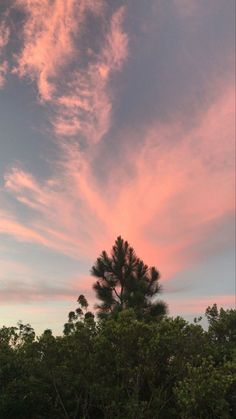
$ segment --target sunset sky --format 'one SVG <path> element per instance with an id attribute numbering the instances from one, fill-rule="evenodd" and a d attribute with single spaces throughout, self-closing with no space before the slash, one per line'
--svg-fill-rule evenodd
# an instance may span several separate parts
<path id="1" fill-rule="evenodd" d="M 214 302 L 226 308 L 235 307 L 234 212 L 235 153 L 234 130 L 234 0 L 0 0 L 0 325 L 14 325 L 19 320 L 31 323 L 38 333 L 47 327 L 60 334 L 69 311 L 75 308 L 78 294 L 85 294 L 93 307 L 95 299 L 91 286 L 95 279 L 90 276 L 90 268 L 103 249 L 109 250 L 118 234 L 128 240 L 142 259 L 160 270 L 163 289 L 162 298 L 168 303 L 170 315 L 181 315 L 190 320 L 203 313 L 206 307 Z"/>

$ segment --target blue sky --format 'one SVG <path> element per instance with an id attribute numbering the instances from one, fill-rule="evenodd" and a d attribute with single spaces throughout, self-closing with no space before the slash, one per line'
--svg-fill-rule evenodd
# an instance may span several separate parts
<path id="1" fill-rule="evenodd" d="M 0 276 L 1 324 L 12 325 L 20 319 L 32 323 L 38 332 L 49 326 L 58 334 L 79 294 L 86 294 L 93 308 L 95 302 L 90 271 L 92 264 L 103 249 L 109 250 L 120 233 L 135 248 L 138 255 L 148 264 L 157 266 L 161 273 L 164 298 L 169 305 L 170 314 L 178 314 L 190 319 L 204 313 L 205 308 L 214 302 L 226 308 L 235 307 L 235 136 L 234 23 L 235 1 L 207 0 L 156 0 L 98 1 L 54 0 L 0 0 Z"/>

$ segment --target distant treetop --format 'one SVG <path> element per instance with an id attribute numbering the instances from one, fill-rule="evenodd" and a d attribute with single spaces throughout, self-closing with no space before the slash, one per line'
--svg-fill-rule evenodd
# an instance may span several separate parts
<path id="1" fill-rule="evenodd" d="M 116 240 L 111 252 L 110 257 L 105 250 L 100 254 L 91 270 L 92 275 L 98 278 L 93 287 L 100 302 L 97 306 L 100 317 L 105 317 L 116 313 L 128 308 L 133 308 L 136 312 L 138 316 L 152 319 L 158 316 L 166 314 L 167 310 L 167 306 L 164 302 L 155 300 L 161 290 L 159 283 L 160 275 L 158 270 L 154 267 L 148 267 L 141 259 L 137 257 L 133 248 L 120 235 Z"/>

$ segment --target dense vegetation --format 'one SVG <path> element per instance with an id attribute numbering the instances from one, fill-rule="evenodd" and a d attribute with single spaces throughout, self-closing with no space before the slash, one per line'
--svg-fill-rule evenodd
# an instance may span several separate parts
<path id="1" fill-rule="evenodd" d="M 99 294 L 101 302 L 98 312 L 107 314 L 97 320 L 88 309 L 88 304 L 84 296 L 78 297 L 78 306 L 75 311 L 70 312 L 68 321 L 65 325 L 63 336 L 53 337 L 51 330 L 45 330 L 43 334 L 36 338 L 34 330 L 30 326 L 19 323 L 17 327 L 1 327 L 0 332 L 0 417 L 4 419 L 58 419 L 62 418 L 79 419 L 114 418 L 125 419 L 172 418 L 195 419 L 217 418 L 221 419 L 234 418 L 236 410 L 236 310 L 218 310 L 216 305 L 207 308 L 208 330 L 204 330 L 198 320 L 190 324 L 180 317 L 172 318 L 165 314 L 165 305 L 160 303 L 161 310 L 157 309 L 152 299 L 160 290 L 157 284 L 160 275 L 152 276 L 153 268 L 143 267 L 143 275 L 136 273 L 140 262 L 135 255 L 129 275 L 125 275 L 128 259 L 123 257 L 123 269 L 114 254 L 119 244 L 120 255 L 130 248 L 124 241 L 115 244 L 111 257 L 102 255 L 107 264 L 105 269 L 95 264 L 96 271 L 92 267 L 92 272 L 98 279 L 95 285 L 95 291 L 101 290 L 97 284 L 113 290 Z M 122 274 L 123 290 L 119 282 Z M 151 283 L 152 292 L 147 286 Z M 105 304 L 107 298 L 110 305 Z M 139 282 L 138 286 L 134 278 Z"/>

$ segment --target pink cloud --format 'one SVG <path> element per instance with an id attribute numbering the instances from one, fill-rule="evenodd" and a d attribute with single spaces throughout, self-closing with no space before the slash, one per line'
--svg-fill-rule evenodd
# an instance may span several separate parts
<path id="1" fill-rule="evenodd" d="M 73 296 L 76 300 L 75 290 L 70 290 L 65 287 L 49 287 L 45 284 L 36 284 L 35 282 L 27 283 L 19 279 L 16 281 L 1 281 L 0 292 L 0 298 L 1 304 L 8 305 L 14 303 L 25 303 L 33 301 L 37 302 L 44 301 L 54 300 L 60 301 L 71 300 Z"/>
<path id="2" fill-rule="evenodd" d="M 21 42 L 18 53 L 12 58 L 15 64 L 14 73 L 31 82 L 36 86 L 41 105 L 46 105 L 60 158 L 54 165 L 52 177 L 45 181 L 39 181 L 34 175 L 16 165 L 5 174 L 4 190 L 0 189 L 0 198 L 5 197 L 0 214 L 0 234 L 9 235 L 19 241 L 40 245 L 79 260 L 83 259 L 92 263 L 103 248 L 110 249 L 116 236 L 120 234 L 132 244 L 138 253 L 147 263 L 157 265 L 165 280 L 194 264 L 208 252 L 217 252 L 219 247 L 227 245 L 228 238 L 217 237 L 217 228 L 227 222 L 234 210 L 234 117 L 235 109 L 234 86 L 227 81 L 223 84 L 212 81 L 214 95 L 209 90 L 209 98 L 214 96 L 212 103 L 199 110 L 191 128 L 186 128 L 184 121 L 179 115 L 173 115 L 173 119 L 163 124 L 158 123 L 158 117 L 146 128 L 144 114 L 139 126 L 124 129 L 118 136 L 121 146 L 127 141 L 122 160 L 113 155 L 114 163 L 102 186 L 94 174 L 93 161 L 101 141 L 112 125 L 114 91 L 113 86 L 115 72 L 121 71 L 128 56 L 128 37 L 124 30 L 125 7 L 118 7 L 108 17 L 106 1 L 100 0 L 15 0 L 14 6 L 24 13 L 24 20 L 18 38 Z M 23 280 L 24 266 L 10 265 L 5 262 L 2 266 L 3 271 L 13 275 L 18 269 L 20 281 L 1 283 L 0 298 L 2 302 L 12 301 L 25 302 L 55 299 L 62 301 L 74 298 L 76 291 L 89 294 L 93 278 L 75 279 L 56 288 Z M 5 16 L 0 26 L 0 87 L 4 85 L 7 73 L 11 70 L 5 51 L 10 39 L 10 29 Z M 213 298 L 173 305 L 173 310 L 189 313 L 194 310 L 202 313 L 207 305 L 213 303 Z M 196 1 L 175 0 L 175 6 L 182 17 L 190 17 L 196 14 L 198 6 Z M 30 217 L 24 221 L 11 204 L 7 204 L 9 195 L 30 212 Z M 89 26 L 88 17 L 91 13 L 97 21 L 99 30 L 95 35 Z M 87 47 L 87 34 L 92 37 L 96 36 L 96 50 Z M 223 296 L 218 299 L 219 305 L 233 304 L 231 296 Z M 87 145 L 84 152 L 78 145 L 78 139 Z M 133 175 L 127 176 L 127 167 Z M 28 272 L 29 277 L 33 278 L 32 272 Z"/>
<path id="3" fill-rule="evenodd" d="M 16 60 L 15 72 L 21 77 L 27 77 L 36 84 L 42 103 L 48 103 L 52 112 L 52 124 L 62 158 L 57 163 L 52 178 L 40 183 L 32 174 L 16 167 L 5 175 L 5 192 L 14 196 L 18 202 L 32 211 L 32 218 L 23 222 L 11 211 L 1 212 L 0 232 L 13 235 L 16 239 L 40 244 L 76 258 L 96 254 L 103 247 L 110 246 L 117 235 L 121 234 L 129 240 L 148 263 L 159 264 L 167 277 L 194 262 L 201 246 L 208 236 L 214 236 L 215 227 L 231 214 L 234 208 L 232 196 L 234 165 L 234 87 L 227 82 L 223 88 L 216 82 L 214 88 L 220 95 L 204 112 L 200 111 L 191 129 L 185 127 L 183 121 L 171 121 L 163 126 L 155 121 L 142 132 L 142 145 L 134 150 L 127 145 L 123 158 L 107 177 L 106 195 L 93 175 L 92 162 L 96 144 L 108 133 L 112 120 L 112 105 L 113 95 L 110 83 L 111 74 L 121 69 L 128 55 L 128 38 L 123 28 L 124 6 L 115 10 L 107 22 L 105 2 L 67 0 L 39 1 L 16 0 L 17 7 L 25 13 L 22 35 L 23 44 Z M 87 11 L 94 14 L 104 28 L 98 43 L 98 53 L 87 48 L 81 65 L 80 52 L 84 47 L 84 30 L 87 24 Z M 91 146 L 84 153 L 72 142 L 65 142 L 61 137 L 73 137 L 79 134 Z M 8 44 L 9 30 L 5 23 L 0 28 L 0 52 Z M 138 126 L 120 134 L 131 139 L 141 135 Z M 132 168 L 133 175 L 129 179 L 124 174 L 124 167 Z M 177 3 L 182 7 L 186 3 L 182 0 Z M 196 2 L 190 2 L 190 10 Z M 62 72 L 65 76 L 61 84 Z M 125 138 L 119 138 L 122 144 Z"/>
<path id="4" fill-rule="evenodd" d="M 41 102 L 50 105 L 51 113 L 51 123 L 56 136 L 73 137 L 79 134 L 89 143 L 97 143 L 109 129 L 112 109 L 112 91 L 109 85 L 110 74 L 115 71 L 120 70 L 127 56 L 128 39 L 122 28 L 125 8 L 121 7 L 114 11 L 107 25 L 106 5 L 103 0 L 86 0 L 80 1 L 72 0 L 36 1 L 16 0 L 16 6 L 25 13 L 25 17 L 21 37 L 23 41 L 22 47 L 16 58 L 14 73 L 21 77 L 28 78 L 36 84 Z M 93 31 L 89 25 L 88 12 L 97 17 L 100 28 L 100 39 L 99 52 L 87 47 L 86 35 L 89 30 L 90 36 L 94 36 Z"/>
<path id="5" fill-rule="evenodd" d="M 216 229 L 234 210 L 233 192 L 234 188 L 234 93 L 230 84 L 215 102 L 198 117 L 192 129 L 186 128 L 180 123 L 174 123 L 161 126 L 154 121 L 153 125 L 147 128 L 142 147 L 135 150 L 127 148 L 123 161 L 108 178 L 106 194 L 96 180 L 91 169 L 90 157 L 73 144 L 61 145 L 62 159 L 58 164 L 53 178 L 41 184 L 29 174 L 16 168 L 5 176 L 5 189 L 19 201 L 34 211 L 34 218 L 23 226 L 18 222 L 12 220 L 5 223 L 5 229 L 24 240 L 33 240 L 76 258 L 84 256 L 93 259 L 104 248 L 110 248 L 115 237 L 121 233 L 137 250 L 138 254 L 151 264 L 157 264 L 166 278 L 194 263 L 206 249 L 207 241 L 211 242 L 211 251 L 218 250 L 213 238 L 216 233 Z M 123 164 L 133 166 L 133 176 L 128 179 L 123 177 Z M 125 134 L 131 136 L 138 134 L 131 131 Z"/>
<path id="6" fill-rule="evenodd" d="M 196 315 L 200 315 L 198 314 L 204 315 L 205 311 L 208 306 L 211 306 L 216 303 L 218 308 L 223 307 L 224 309 L 228 309 L 235 308 L 235 295 L 216 295 L 214 296 L 206 297 L 202 298 L 196 297 L 198 298 L 188 298 L 185 302 L 182 298 L 178 303 L 174 297 L 173 301 L 170 296 L 168 299 L 169 305 L 171 311 L 170 315 L 178 315 L 180 312 L 183 316 L 189 314 Z"/>
<path id="7" fill-rule="evenodd" d="M 148 129 L 145 141 L 134 158 L 135 176 L 121 189 L 118 199 L 116 195 L 117 206 L 112 225 L 114 231 L 120 231 L 134 242 L 140 250 L 140 254 L 144 254 L 153 264 L 158 257 L 164 267 L 164 272 L 169 272 L 182 268 L 188 263 L 192 263 L 192 254 L 189 261 L 191 248 L 196 247 L 210 234 L 214 234 L 214 225 L 234 210 L 234 113 L 234 91 L 233 86 L 229 86 L 224 93 L 199 119 L 193 129 L 186 130 L 179 124 L 174 124 L 167 126 L 153 126 Z M 131 150 L 129 159 L 131 162 L 133 150 Z M 133 132 L 128 132 L 126 136 L 131 136 Z"/>
<path id="8" fill-rule="evenodd" d="M 7 234 L 12 236 L 16 238 L 17 240 L 29 242 L 38 243 L 42 245 L 46 245 L 46 240 L 38 233 L 33 229 L 26 227 L 21 223 L 8 214 L 1 211 L 0 214 L 0 233 L 3 234 Z"/>
<path id="9" fill-rule="evenodd" d="M 0 64 L 0 88 L 4 87 L 5 83 L 5 79 L 8 71 L 8 64 L 6 60 L 5 60 L 1 63 Z"/>
<path id="10" fill-rule="evenodd" d="M 27 226 L 23 226 L 20 221 L 16 219 L 14 215 L 1 217 L 0 226 L 0 231 L 6 234 L 14 235 L 18 239 L 41 244 L 68 255 L 77 258 L 88 255 L 90 246 L 102 239 L 99 233 L 99 224 L 104 236 L 104 229 L 102 229 L 105 205 L 99 197 L 99 192 L 89 186 L 91 177 L 88 166 L 74 146 L 65 147 L 63 153 L 68 153 L 66 162 L 63 162 L 55 178 L 41 184 L 28 173 L 22 171 L 22 169 L 15 168 L 5 176 L 5 190 L 14 195 L 19 202 L 34 211 L 34 216 L 33 221 L 28 221 Z M 92 231 L 97 231 L 97 239 L 93 238 Z M 95 209 L 94 203 L 96 199 L 97 204 Z M 84 236 L 87 236 L 87 240 L 84 240 Z M 62 174 L 58 178 L 58 173 Z"/>
<path id="11" fill-rule="evenodd" d="M 6 16 L 4 13 L 3 16 L 2 21 L 0 18 L 0 89 L 4 87 L 8 70 L 8 62 L 6 58 L 5 50 L 10 38 L 10 31 L 9 26 L 7 23 Z"/>
<path id="12" fill-rule="evenodd" d="M 40 97 L 44 101 L 50 101 L 57 92 L 57 83 L 62 71 L 74 57 L 79 58 L 75 43 L 75 39 L 80 37 L 80 34 L 83 28 L 86 12 L 89 10 L 95 13 L 99 13 L 102 6 L 102 1 L 89 1 L 63 0 L 65 1 L 55 0 L 51 1 L 47 0 L 34 1 L 20 0 L 16 0 L 16 5 L 20 10 L 25 12 L 26 16 L 23 28 L 23 48 L 18 57 L 16 71 L 21 76 L 27 76 L 36 81 Z"/>
<path id="13" fill-rule="evenodd" d="M 115 12 L 111 18 L 110 27 L 106 36 L 104 44 L 98 57 L 90 61 L 85 69 L 77 69 L 74 73 L 66 89 L 66 93 L 58 96 L 55 102 L 56 106 L 56 116 L 52 122 L 56 134 L 64 136 L 74 136 L 79 133 L 90 143 L 97 143 L 106 133 L 110 127 L 111 112 L 112 108 L 111 92 L 109 88 L 109 77 L 112 72 L 120 69 L 127 56 L 128 39 L 126 34 L 122 31 L 122 26 L 124 15 L 124 8 L 122 7 Z"/>
<path id="14" fill-rule="evenodd" d="M 20 263 L 13 262 L 9 269 L 8 262 L 4 261 L 2 262 L 6 262 L 1 264 L 3 272 L 0 278 L 0 299 L 1 305 L 6 305 L 18 303 L 22 304 L 34 302 L 61 301 L 71 301 L 76 307 L 76 300 L 80 294 L 84 294 L 88 298 L 92 309 L 95 302 L 95 298 L 92 286 L 95 281 L 93 277 L 85 275 L 71 279 L 66 278 L 60 281 L 54 282 L 47 280 L 47 282 L 41 279 L 40 282 L 34 275 L 35 273 L 28 267 Z M 6 269 L 6 275 L 3 273 Z"/>
<path id="15" fill-rule="evenodd" d="M 17 276 L 25 277 L 31 273 L 30 268 L 25 264 L 21 262 L 13 260 L 5 260 L 1 255 L 0 262 L 1 267 L 0 276 L 0 280 L 4 280 L 6 276 L 9 277 L 13 277 L 17 272 Z"/>
<path id="16" fill-rule="evenodd" d="M 124 61 L 127 57 L 128 39 L 127 35 L 122 28 L 124 18 L 125 8 L 121 7 L 115 12 L 113 14 L 111 18 L 110 28 L 107 36 L 105 45 L 102 51 L 102 56 L 104 61 L 99 68 L 101 74 L 104 79 L 108 76 L 109 72 L 115 69 L 121 69 Z"/>

